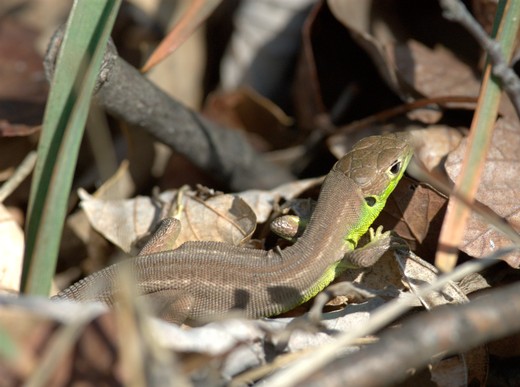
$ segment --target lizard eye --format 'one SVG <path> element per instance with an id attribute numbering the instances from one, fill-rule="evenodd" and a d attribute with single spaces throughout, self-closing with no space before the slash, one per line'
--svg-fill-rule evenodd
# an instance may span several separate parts
<path id="1" fill-rule="evenodd" d="M 396 160 L 391 166 L 389 169 L 389 172 L 393 175 L 395 176 L 396 175 L 400 172 L 402 163 L 401 162 L 400 160 Z"/>
<path id="2" fill-rule="evenodd" d="M 364 199 L 366 203 L 369 207 L 373 207 L 376 204 L 377 200 L 372 196 L 368 196 Z"/>

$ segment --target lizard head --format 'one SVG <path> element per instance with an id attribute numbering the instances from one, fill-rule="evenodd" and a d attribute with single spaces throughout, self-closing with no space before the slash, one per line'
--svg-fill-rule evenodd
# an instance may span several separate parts
<path id="1" fill-rule="evenodd" d="M 394 189 L 401 178 L 413 154 L 413 149 L 406 133 L 393 133 L 380 136 L 367 137 L 356 143 L 352 150 L 344 156 L 334 165 L 333 169 L 344 174 L 351 179 L 360 189 L 368 207 L 381 210 L 385 204 L 388 197 Z"/>

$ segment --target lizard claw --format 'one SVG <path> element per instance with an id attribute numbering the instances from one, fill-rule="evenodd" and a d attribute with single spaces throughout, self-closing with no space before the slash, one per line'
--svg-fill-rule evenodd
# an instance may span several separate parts
<path id="1" fill-rule="evenodd" d="M 392 231 L 387 231 L 383 232 L 383 226 L 379 225 L 375 231 L 373 228 L 369 228 L 369 232 L 370 242 L 379 241 L 386 241 L 388 248 L 393 250 L 406 248 L 407 250 L 409 247 L 405 240 Z"/>
<path id="2" fill-rule="evenodd" d="M 369 228 L 369 232 L 370 242 L 380 240 L 391 237 L 392 235 L 391 231 L 389 231 L 383 232 L 383 226 L 379 225 L 375 231 L 372 227 Z"/>

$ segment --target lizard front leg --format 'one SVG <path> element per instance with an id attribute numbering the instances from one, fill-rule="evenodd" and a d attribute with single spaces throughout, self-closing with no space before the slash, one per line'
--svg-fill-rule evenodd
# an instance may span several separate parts
<path id="1" fill-rule="evenodd" d="M 404 240 L 390 231 L 383 232 L 383 227 L 379 226 L 374 232 L 373 228 L 369 228 L 370 242 L 363 246 L 346 253 L 344 259 L 356 267 L 369 267 L 375 264 L 386 251 L 402 248 L 408 248 L 408 246 Z"/>
<path id="2" fill-rule="evenodd" d="M 174 245 L 181 230 L 181 225 L 178 219 L 171 217 L 167 217 L 161 220 L 156 230 L 148 241 L 140 251 L 138 255 L 144 255 L 162 252 L 165 251 L 172 250 Z"/>

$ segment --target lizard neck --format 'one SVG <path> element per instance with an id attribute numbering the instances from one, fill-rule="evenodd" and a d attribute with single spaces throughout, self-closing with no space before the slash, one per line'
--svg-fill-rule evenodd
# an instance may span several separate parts
<path id="1" fill-rule="evenodd" d="M 327 176 L 322 187 L 317 205 L 314 212 L 304 233 L 289 250 L 295 247 L 313 252 L 322 251 L 331 255 L 343 254 L 355 248 L 360 237 L 369 226 L 363 227 L 365 223 L 365 202 L 361 191 L 353 181 L 338 171 L 331 171 Z M 337 258 L 325 259 L 324 264 L 329 265 L 337 261 Z"/>
<path id="2" fill-rule="evenodd" d="M 282 251 L 282 266 L 278 276 L 273 272 L 272 280 L 276 277 L 276 281 L 279 285 L 285 281 L 298 289 L 302 297 L 297 303 L 303 303 L 325 288 L 336 277 L 336 268 L 341 261 L 345 253 L 354 249 L 359 239 L 358 232 L 351 233 L 359 228 L 359 224 L 363 222 L 363 207 L 365 203 L 360 190 L 352 180 L 340 172 L 332 171 L 327 177 L 323 185 L 316 208 L 304 233 L 294 245 Z M 269 267 L 274 268 L 271 262 Z"/>

